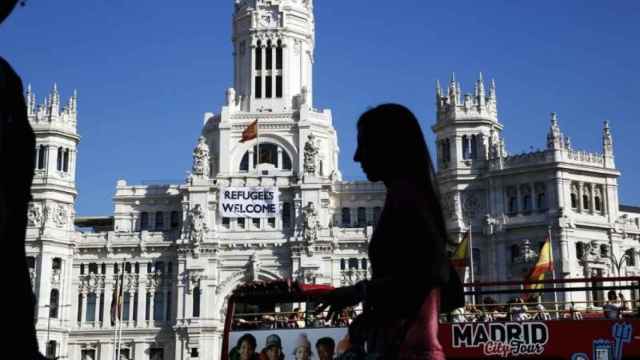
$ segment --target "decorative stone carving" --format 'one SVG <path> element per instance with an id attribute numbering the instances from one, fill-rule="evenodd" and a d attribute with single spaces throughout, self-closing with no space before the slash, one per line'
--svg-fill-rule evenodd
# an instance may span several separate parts
<path id="1" fill-rule="evenodd" d="M 483 232 L 486 236 L 490 236 L 495 234 L 496 230 L 497 220 L 490 215 L 491 214 L 486 214 L 484 218 L 483 225 Z"/>
<path id="2" fill-rule="evenodd" d="M 202 135 L 198 140 L 198 143 L 193 152 L 193 164 L 192 173 L 194 176 L 205 177 L 209 177 L 210 171 L 210 151 L 205 139 Z"/>
<path id="3" fill-rule="evenodd" d="M 520 256 L 515 259 L 515 262 L 520 263 L 532 263 L 536 261 L 538 257 L 538 254 L 531 248 L 531 244 L 529 240 L 527 239 L 525 240 L 524 240 Z"/>
<path id="4" fill-rule="evenodd" d="M 599 250 L 600 248 L 596 240 L 593 240 L 588 243 L 585 243 L 584 248 L 584 255 L 582 259 L 585 262 L 599 262 L 603 259 L 600 258 Z"/>
<path id="5" fill-rule="evenodd" d="M 204 241 L 208 228 L 206 221 L 205 215 L 200 204 L 196 204 L 188 213 L 188 237 L 191 242 L 197 247 Z"/>
<path id="6" fill-rule="evenodd" d="M 318 240 L 318 230 L 320 226 L 318 219 L 318 214 L 316 210 L 313 202 L 308 202 L 307 206 L 303 207 L 303 236 L 304 240 L 308 245 Z"/>
<path id="7" fill-rule="evenodd" d="M 315 136 L 312 134 L 310 134 L 306 143 L 304 147 L 304 169 L 305 173 L 315 175 L 317 170 L 316 161 L 317 156 L 319 151 L 318 147 L 315 142 Z"/>
<path id="8" fill-rule="evenodd" d="M 59 227 L 62 227 L 67 224 L 68 218 L 68 213 L 66 208 L 65 205 L 59 204 L 58 205 L 54 207 L 53 218 L 54 223 Z"/>
<path id="9" fill-rule="evenodd" d="M 31 203 L 29 204 L 28 215 L 28 226 L 36 227 L 37 228 L 41 227 L 44 219 L 43 218 L 43 212 L 42 208 L 40 204 Z"/>

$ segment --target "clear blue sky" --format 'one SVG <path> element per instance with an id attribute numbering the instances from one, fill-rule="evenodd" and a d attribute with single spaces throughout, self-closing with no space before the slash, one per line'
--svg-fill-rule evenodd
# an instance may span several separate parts
<path id="1" fill-rule="evenodd" d="M 346 179 L 364 179 L 352 157 L 355 145 L 355 120 L 366 107 L 389 101 L 405 103 L 419 116 L 431 148 L 434 144 L 430 126 L 434 120 L 434 85 L 436 78 L 445 83 L 454 70 L 466 93 L 471 91 L 479 70 L 497 81 L 499 111 L 510 153 L 545 147 L 550 111 L 559 113 L 561 129 L 571 137 L 574 147 L 600 153 L 602 120 L 611 120 L 618 169 L 622 171 L 620 194 L 622 204 L 640 205 L 640 177 L 637 156 L 640 127 L 640 45 L 640 0 L 596 1 L 570 0 L 556 1 L 426 1 L 316 0 L 317 41 L 315 71 L 315 102 L 319 108 L 332 108 L 341 148 L 340 166 Z M 65 100 L 75 87 L 79 93 L 79 131 L 82 137 L 79 150 L 77 211 L 79 215 L 107 215 L 113 212 L 112 199 L 117 179 L 122 178 L 133 184 L 146 180 L 183 179 L 191 164 L 191 153 L 200 131 L 204 111 L 219 112 L 226 88 L 232 85 L 231 22 L 233 0 L 160 1 L 156 0 L 29 0 L 26 7 L 18 8 L 0 29 L 0 54 L 12 63 L 25 82 L 31 82 L 40 102 L 56 80 Z"/>

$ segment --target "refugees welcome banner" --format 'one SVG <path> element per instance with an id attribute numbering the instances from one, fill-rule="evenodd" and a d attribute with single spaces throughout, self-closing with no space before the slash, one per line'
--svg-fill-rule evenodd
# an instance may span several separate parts
<path id="1" fill-rule="evenodd" d="M 219 209 L 221 217 L 238 218 L 269 218 L 279 216 L 279 195 L 278 188 L 272 187 L 229 187 L 220 189 L 220 194 Z"/>

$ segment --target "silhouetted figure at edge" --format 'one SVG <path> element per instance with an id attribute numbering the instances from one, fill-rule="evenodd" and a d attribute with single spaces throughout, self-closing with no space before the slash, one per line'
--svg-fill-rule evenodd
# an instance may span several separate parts
<path id="1" fill-rule="evenodd" d="M 408 109 L 400 105 L 385 104 L 365 112 L 358 121 L 358 144 L 354 160 L 360 163 L 369 181 L 383 181 L 387 190 L 385 204 L 370 241 L 369 250 L 372 278 L 347 287 L 338 288 L 327 295 L 318 310 L 322 312 L 328 305 L 331 316 L 345 307 L 363 302 L 363 314 L 356 318 L 349 329 L 352 353 L 358 353 L 366 343 L 368 358 L 384 359 L 444 359 L 444 354 L 437 336 L 439 312 L 449 312 L 464 305 L 462 283 L 449 263 L 446 252 L 446 231 L 435 175 L 427 147 L 418 121 Z"/>
<path id="2" fill-rule="evenodd" d="M 38 351 L 34 325 L 34 308 L 35 304 L 26 262 L 25 245 L 25 231 L 27 223 L 27 211 L 34 168 L 35 136 L 28 122 L 21 80 L 9 64 L 0 56 L 0 160 L 3 171 L 0 176 L 0 238 L 5 258 L 16 262 L 10 265 L 4 262 L 4 268 L 12 270 L 8 274 L 6 287 L 12 293 L 4 299 L 10 303 L 5 305 L 4 324 L 12 339 L 19 342 L 21 346 L 13 348 L 14 358 L 27 359 L 45 359 Z M 0 5 L 0 24 L 7 18 L 16 5 L 17 0 L 1 0 Z"/>

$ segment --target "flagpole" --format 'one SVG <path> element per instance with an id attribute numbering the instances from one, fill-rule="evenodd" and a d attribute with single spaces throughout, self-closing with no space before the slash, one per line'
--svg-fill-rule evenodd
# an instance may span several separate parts
<path id="1" fill-rule="evenodd" d="M 258 165 L 259 165 L 261 160 L 260 157 L 260 150 L 259 131 L 259 127 L 258 118 L 256 118 L 256 131 L 257 149 L 257 156 L 256 173 L 258 169 Z"/>
<path id="2" fill-rule="evenodd" d="M 555 263 L 553 253 L 553 249 L 551 233 L 551 226 L 548 227 L 549 248 L 552 271 L 552 280 L 556 280 Z M 558 301 L 556 288 L 556 284 L 557 283 L 553 282 L 554 293 L 554 305 L 555 309 L 556 319 L 559 319 Z"/>
<path id="3" fill-rule="evenodd" d="M 114 293 L 112 293 L 112 295 L 113 296 L 115 292 L 115 298 L 112 297 L 112 303 L 115 301 L 116 309 L 115 321 L 114 328 L 114 351 L 113 356 L 114 360 L 117 360 L 116 355 L 117 344 L 118 338 L 117 307 L 117 301 L 119 290 L 119 274 L 117 274 L 116 277 L 116 284 Z M 110 319 L 109 319 L 111 322 L 111 317 L 115 316 L 114 315 L 110 313 Z M 113 312 L 113 305 L 111 305 L 111 312 Z"/>
<path id="4" fill-rule="evenodd" d="M 469 244 L 470 268 L 471 282 L 472 284 L 475 282 L 474 273 L 473 250 L 472 239 L 472 228 L 471 221 L 470 219 L 469 226 Z M 476 286 L 472 285 L 472 291 L 473 291 L 472 298 L 472 304 L 475 305 L 475 299 L 476 295 L 475 292 L 475 287 Z"/>

